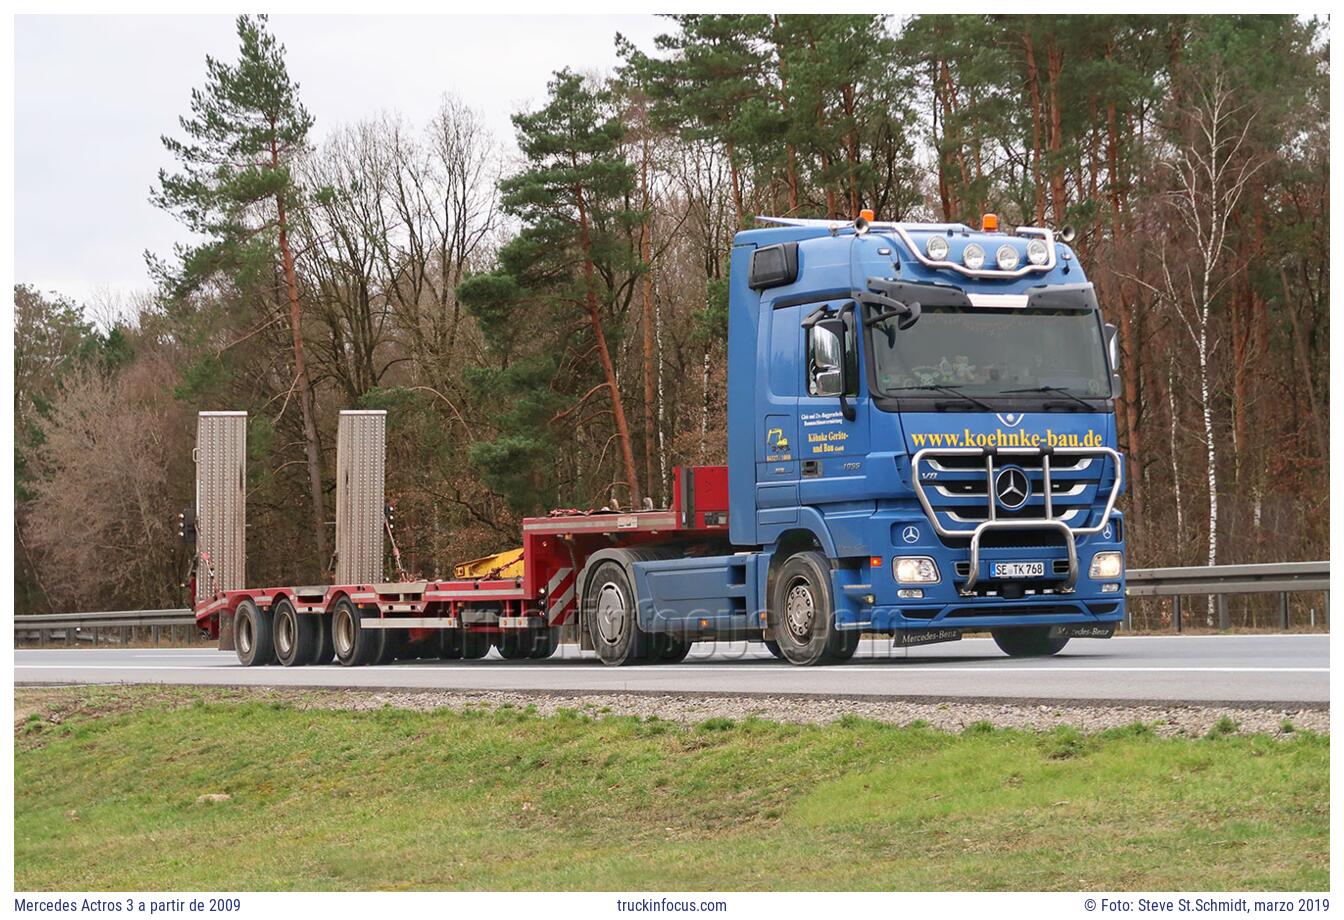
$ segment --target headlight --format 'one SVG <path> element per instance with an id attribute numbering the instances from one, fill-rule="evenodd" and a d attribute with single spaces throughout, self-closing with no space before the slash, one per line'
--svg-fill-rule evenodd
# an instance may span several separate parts
<path id="1" fill-rule="evenodd" d="M 985 251 L 978 245 L 973 243 L 966 246 L 963 252 L 963 261 L 967 268 L 973 271 L 979 270 L 983 266 L 985 259 Z"/>
<path id="2" fill-rule="evenodd" d="M 1033 239 L 1028 243 L 1027 250 L 1027 256 L 1029 261 L 1034 265 L 1041 265 L 1045 264 L 1048 258 L 1048 250 L 1045 242 L 1040 239 Z"/>
<path id="3" fill-rule="evenodd" d="M 1011 244 L 1004 244 L 996 251 L 996 261 L 1000 270 L 1005 271 L 1009 271 L 1013 270 L 1018 266 L 1020 259 L 1019 253 Z"/>
<path id="4" fill-rule="evenodd" d="M 930 259 L 937 261 L 942 261 L 946 260 L 949 250 L 949 245 L 946 238 L 940 235 L 930 236 L 926 243 L 926 252 Z"/>
<path id="5" fill-rule="evenodd" d="M 1119 552 L 1099 552 L 1093 556 L 1088 577 L 1094 580 L 1106 580 L 1119 578 L 1123 572 L 1123 555 Z"/>
<path id="6" fill-rule="evenodd" d="M 896 557 L 893 561 L 893 567 L 895 578 L 898 584 L 927 584 L 936 583 L 941 579 L 935 562 L 930 557 Z"/>

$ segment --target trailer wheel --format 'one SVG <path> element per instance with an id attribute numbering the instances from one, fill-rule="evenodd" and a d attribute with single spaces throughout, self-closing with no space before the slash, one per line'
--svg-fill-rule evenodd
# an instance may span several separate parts
<path id="1" fill-rule="evenodd" d="M 501 657 L 507 660 L 519 660 L 531 657 L 534 635 L 532 630 L 509 630 L 497 634 L 494 644 Z"/>
<path id="2" fill-rule="evenodd" d="M 381 642 L 374 658 L 374 663 L 380 665 L 390 664 L 403 656 L 408 644 L 407 640 L 408 634 L 405 629 L 379 629 Z"/>
<path id="3" fill-rule="evenodd" d="M 774 579 L 770 608 L 768 613 L 772 636 L 785 659 L 796 665 L 809 666 L 829 663 L 853 655 L 853 648 L 846 649 L 850 634 L 857 639 L 857 633 L 848 634 L 836 628 L 830 582 L 830 566 L 826 558 L 816 551 L 804 551 L 796 554 L 785 560 Z"/>
<path id="4" fill-rule="evenodd" d="M 487 656 L 492 646 L 490 635 L 485 633 L 463 633 L 461 645 L 461 658 L 469 660 L 477 660 Z"/>
<path id="5" fill-rule="evenodd" d="M 458 660 L 462 658 L 461 629 L 440 629 L 438 633 L 438 657 L 442 660 Z"/>
<path id="6" fill-rule="evenodd" d="M 1021 627 L 992 630 L 991 634 L 995 642 L 1001 650 L 1011 657 L 1048 657 L 1056 654 L 1068 644 L 1069 637 L 1050 638 L 1050 626 L 1042 627 Z"/>
<path id="7" fill-rule="evenodd" d="M 320 629 L 316 616 L 299 614 L 290 600 L 282 599 L 275 604 L 272 612 L 275 655 L 280 664 L 287 667 L 307 665 L 316 655 Z"/>
<path id="8" fill-rule="evenodd" d="M 332 633 L 332 617 L 326 614 L 314 616 L 318 626 L 318 634 L 315 646 L 315 654 L 310 664 L 315 665 L 326 665 L 332 662 L 334 655 L 334 649 Z"/>
<path id="9" fill-rule="evenodd" d="M 235 611 L 234 623 L 236 652 L 241 664 L 248 667 L 271 664 L 275 660 L 271 619 L 270 613 L 261 611 L 252 600 L 244 600 L 239 603 Z"/>
<path id="10" fill-rule="evenodd" d="M 649 636 L 649 660 L 654 663 L 665 664 L 674 664 L 682 662 L 688 655 L 693 643 L 687 639 L 683 639 L 667 633 L 657 633 Z"/>
<path id="11" fill-rule="evenodd" d="M 556 651 L 560 643 L 561 630 L 557 628 L 542 628 L 537 630 L 531 653 L 529 657 L 537 660 L 550 658 Z"/>
<path id="12" fill-rule="evenodd" d="M 383 644 L 379 630 L 363 629 L 361 622 L 362 617 L 357 607 L 347 598 L 342 598 L 333 609 L 331 625 L 334 650 L 337 661 L 344 666 L 359 666 L 371 663 L 380 651 Z"/>
<path id="13" fill-rule="evenodd" d="M 647 637 L 639 626 L 633 592 L 624 567 L 614 561 L 603 561 L 591 574 L 585 583 L 583 608 L 585 622 L 593 647 L 604 664 L 618 666 L 637 663 L 646 655 Z"/>

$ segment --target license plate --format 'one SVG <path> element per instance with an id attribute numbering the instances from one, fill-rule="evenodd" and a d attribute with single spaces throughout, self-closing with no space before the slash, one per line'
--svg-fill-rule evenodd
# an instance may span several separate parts
<path id="1" fill-rule="evenodd" d="M 1042 578 L 1045 573 L 1045 564 L 1042 560 L 1033 562 L 996 562 L 991 564 L 991 578 L 1002 579 Z"/>

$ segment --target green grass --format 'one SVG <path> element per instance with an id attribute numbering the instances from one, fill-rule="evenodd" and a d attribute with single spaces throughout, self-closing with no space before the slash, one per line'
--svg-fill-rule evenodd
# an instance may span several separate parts
<path id="1" fill-rule="evenodd" d="M 22 890 L 55 889 L 974 889 L 1311 890 L 1328 888 L 1328 738 L 1301 730 L 1281 739 L 1219 731 L 1204 739 L 1163 739 L 1141 726 L 1088 736 L 1066 728 L 1038 735 L 977 725 L 956 736 L 920 726 L 901 728 L 850 718 L 825 727 L 714 719 L 697 726 L 627 717 L 537 716 L 525 710 L 419 713 L 389 709 L 361 714 L 254 702 L 212 702 L 203 697 L 189 706 L 156 697 L 120 713 L 66 715 L 61 723 L 24 719 L 16 725 L 15 886 Z M 226 802 L 198 803 L 198 795 L 230 794 Z"/>

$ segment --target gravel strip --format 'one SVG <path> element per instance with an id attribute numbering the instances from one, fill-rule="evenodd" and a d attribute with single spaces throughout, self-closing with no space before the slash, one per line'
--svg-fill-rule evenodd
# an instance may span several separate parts
<path id="1" fill-rule="evenodd" d="M 891 701 L 757 696 L 739 697 L 605 693 L 568 693 L 524 694 L 501 691 L 360 691 L 338 690 L 306 695 L 295 703 L 303 707 L 365 711 L 386 706 L 422 711 L 476 707 L 535 707 L 537 714 L 550 715 L 562 710 L 576 710 L 592 716 L 621 715 L 696 723 L 714 717 L 738 720 L 753 717 L 795 724 L 822 724 L 850 716 L 903 726 L 921 720 L 938 729 L 956 732 L 983 721 L 998 727 L 1042 731 L 1066 725 L 1087 733 L 1139 723 L 1151 725 L 1157 734 L 1169 736 L 1203 736 L 1225 716 L 1237 724 L 1238 732 L 1282 735 L 1285 721 L 1295 730 L 1329 731 L 1329 710 L 1143 705 L 1126 706 L 1054 705 L 975 702 Z"/>
<path id="2" fill-rule="evenodd" d="M 15 688 L 16 730 L 28 717 L 60 722 L 65 715 L 106 716 L 149 705 L 182 706 L 199 699 L 230 703 L 253 701 L 285 703 L 303 709 L 370 711 L 388 707 L 418 711 L 512 708 L 533 709 L 540 715 L 551 715 L 565 709 L 598 718 L 608 715 L 651 717 L 693 724 L 712 718 L 740 720 L 752 717 L 793 724 L 823 724 L 848 716 L 903 726 L 920 720 L 937 729 L 958 732 L 976 723 L 1036 732 L 1066 726 L 1088 733 L 1144 722 L 1161 736 L 1202 736 L 1229 718 L 1239 732 L 1286 735 L 1302 730 L 1329 733 L 1328 708 L 1239 707 L 1235 705 L 1151 705 L 977 701 L 887 700 L 783 696 L 719 696 L 692 694 L 422 690 L 314 689 L 289 688 L 86 685 L 80 686 Z"/>

